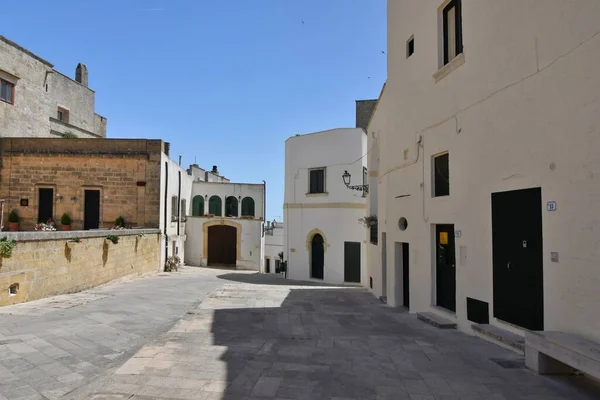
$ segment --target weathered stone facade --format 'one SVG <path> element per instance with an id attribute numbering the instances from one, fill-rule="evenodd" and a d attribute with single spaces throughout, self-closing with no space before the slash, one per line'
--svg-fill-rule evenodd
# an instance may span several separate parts
<path id="1" fill-rule="evenodd" d="M 372 116 L 377 105 L 378 99 L 371 100 L 356 100 L 356 127 L 361 128 L 366 130 Z"/>
<path id="2" fill-rule="evenodd" d="M 0 258 L 0 306 L 34 300 L 56 295 L 81 291 L 124 277 L 134 277 L 158 271 L 161 247 L 159 230 L 128 230 L 118 231 L 57 232 L 30 232 L 8 233 L 7 237 L 18 240 L 18 244 L 13 250 L 11 258 Z M 106 243 L 105 236 L 109 234 L 119 235 L 118 244 Z M 67 244 L 70 239 L 75 237 L 82 238 L 81 243 Z M 144 232 L 144 236 L 137 235 Z M 8 289 L 13 286 L 13 291 Z"/>
<path id="3" fill-rule="evenodd" d="M 166 144 L 160 140 L 115 139 L 97 140 L 76 139 L 4 138 L 0 140 L 0 198 L 6 199 L 4 219 L 11 210 L 16 209 L 22 219 L 21 230 L 32 230 L 38 221 L 39 188 L 53 188 L 53 218 L 57 223 L 64 212 L 72 216 L 72 229 L 83 229 L 84 203 L 84 190 L 95 189 L 100 190 L 100 227 L 111 228 L 118 216 L 123 216 L 130 225 L 157 229 L 160 225 L 161 158 Z M 21 200 L 27 200 L 27 206 L 21 205 Z"/>
<path id="4" fill-rule="evenodd" d="M 78 78 L 83 82 L 78 82 L 55 70 L 52 64 L 4 37 L 0 35 L 0 79 L 14 84 L 14 104 L 0 100 L 0 137 L 57 137 L 69 131 L 81 138 L 106 138 L 106 118 L 95 113 L 95 92 L 87 87 L 87 68 L 82 65 L 77 67 L 82 71 Z M 62 122 L 59 118 L 58 110 L 62 110 Z"/>

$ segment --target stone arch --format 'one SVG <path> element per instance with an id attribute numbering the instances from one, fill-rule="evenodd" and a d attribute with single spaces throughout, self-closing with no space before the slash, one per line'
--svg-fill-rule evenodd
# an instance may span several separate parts
<path id="1" fill-rule="evenodd" d="M 221 225 L 225 225 L 230 226 L 236 228 L 236 260 L 240 261 L 242 254 L 241 250 L 242 234 L 242 225 L 231 220 L 220 219 L 222 220 L 216 220 L 208 221 L 204 223 L 202 228 L 203 234 L 203 251 L 202 258 L 205 259 L 207 258 L 208 250 L 208 229 L 210 226 Z"/>
<path id="2" fill-rule="evenodd" d="M 328 243 L 326 235 L 319 229 L 315 228 L 308 233 L 306 240 L 306 247 L 307 251 L 311 252 L 312 241 L 313 237 L 317 234 L 321 235 L 323 239 L 323 243 L 324 251 L 325 253 L 327 251 Z"/>

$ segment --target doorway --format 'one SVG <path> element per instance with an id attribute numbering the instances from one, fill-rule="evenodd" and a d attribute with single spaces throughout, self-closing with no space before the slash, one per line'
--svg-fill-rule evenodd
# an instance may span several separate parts
<path id="1" fill-rule="evenodd" d="M 311 241 L 311 278 L 320 279 L 324 279 L 324 241 L 323 237 L 319 234 L 315 234 Z"/>
<path id="2" fill-rule="evenodd" d="M 54 194 L 54 190 L 51 188 L 39 188 L 38 197 L 38 223 L 46 223 L 53 216 Z"/>
<path id="3" fill-rule="evenodd" d="M 544 330 L 543 310 L 543 248 L 542 225 L 542 198 L 541 187 L 521 190 L 492 193 L 492 241 L 493 263 L 493 310 L 495 318 L 532 330 Z"/>
<path id="4" fill-rule="evenodd" d="M 387 301 L 387 251 L 386 247 L 387 247 L 386 233 L 382 231 L 382 255 L 381 260 L 382 258 L 381 273 L 382 291 L 381 298 L 382 300 Z"/>
<path id="5" fill-rule="evenodd" d="M 265 257 L 265 273 L 270 273 L 270 259 L 269 257 Z"/>
<path id="6" fill-rule="evenodd" d="M 237 229 L 234 227 L 226 225 L 216 225 L 212 226 L 209 226 L 207 232 L 208 236 L 207 241 L 208 252 L 207 259 L 207 264 L 210 266 L 223 266 L 236 267 L 237 250 Z"/>
<path id="7" fill-rule="evenodd" d="M 361 242 L 344 242 L 344 282 L 355 283 L 361 283 Z"/>
<path id="8" fill-rule="evenodd" d="M 402 305 L 408 308 L 410 307 L 409 280 L 409 244 L 405 243 L 395 242 L 395 262 L 395 278 L 396 305 Z"/>
<path id="9" fill-rule="evenodd" d="M 84 190 L 84 230 L 97 229 L 99 228 L 100 216 L 100 190 Z"/>
<path id="10" fill-rule="evenodd" d="M 455 248 L 454 225 L 447 224 L 436 225 L 436 305 L 444 308 L 453 312 L 456 312 L 456 289 Z"/>

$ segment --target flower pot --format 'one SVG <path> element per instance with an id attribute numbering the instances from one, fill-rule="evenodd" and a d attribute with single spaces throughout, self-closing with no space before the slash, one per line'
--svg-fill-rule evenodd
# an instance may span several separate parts
<path id="1" fill-rule="evenodd" d="M 70 225 L 61 225 L 61 231 L 70 231 L 72 230 L 72 226 Z"/>
<path id="2" fill-rule="evenodd" d="M 19 230 L 19 223 L 17 222 L 9 222 L 9 231 L 14 232 L 15 232 Z"/>

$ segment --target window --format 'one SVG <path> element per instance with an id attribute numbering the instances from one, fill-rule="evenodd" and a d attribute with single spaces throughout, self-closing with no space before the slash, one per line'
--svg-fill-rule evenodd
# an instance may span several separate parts
<path id="1" fill-rule="evenodd" d="M 434 171 L 434 186 L 433 195 L 434 197 L 447 196 L 450 194 L 449 191 L 449 154 L 447 153 L 434 157 L 433 163 Z"/>
<path id="2" fill-rule="evenodd" d="M 378 244 L 378 225 L 376 221 L 374 224 L 370 225 L 369 230 L 370 228 L 370 243 L 373 244 Z"/>
<path id="3" fill-rule="evenodd" d="M 228 217 L 237 217 L 238 215 L 238 201 L 236 197 L 232 196 L 228 196 L 226 199 L 226 205 L 225 216 Z"/>
<path id="4" fill-rule="evenodd" d="M 407 42 L 407 58 L 411 56 L 414 52 L 414 36 L 412 36 Z"/>
<path id="5" fill-rule="evenodd" d="M 12 104 L 14 104 L 14 84 L 10 82 L 0 79 L 0 100 Z"/>
<path id="6" fill-rule="evenodd" d="M 200 195 L 198 195 L 193 198 L 193 201 L 192 216 L 200 216 L 204 215 L 204 197 Z"/>
<path id="7" fill-rule="evenodd" d="M 255 203 L 252 197 L 245 197 L 242 201 L 242 216 L 250 216 L 254 217 L 255 215 Z"/>
<path id="8" fill-rule="evenodd" d="M 69 122 L 69 111 L 63 108 L 59 107 L 57 111 L 57 119 L 60 121 L 67 123 Z"/>
<path id="9" fill-rule="evenodd" d="M 313 169 L 309 171 L 309 193 L 313 194 L 314 193 L 325 193 L 325 168 L 321 168 L 317 169 Z"/>
<path id="10" fill-rule="evenodd" d="M 181 214 L 182 220 L 185 220 L 187 215 L 186 209 L 187 205 L 186 199 L 182 199 L 181 202 Z"/>
<path id="11" fill-rule="evenodd" d="M 451 0 L 442 11 L 443 25 L 443 50 L 444 60 L 443 65 L 447 64 L 463 52 L 462 32 L 461 0 Z"/>
<path id="12" fill-rule="evenodd" d="M 211 214 L 217 216 L 221 216 L 222 214 L 222 201 L 220 197 L 215 195 L 214 195 L 210 197 L 209 202 L 209 214 Z"/>
<path id="13" fill-rule="evenodd" d="M 172 216 L 171 219 L 173 221 L 177 221 L 179 213 L 178 206 L 179 208 L 179 203 L 178 196 L 172 196 L 171 215 Z"/>

